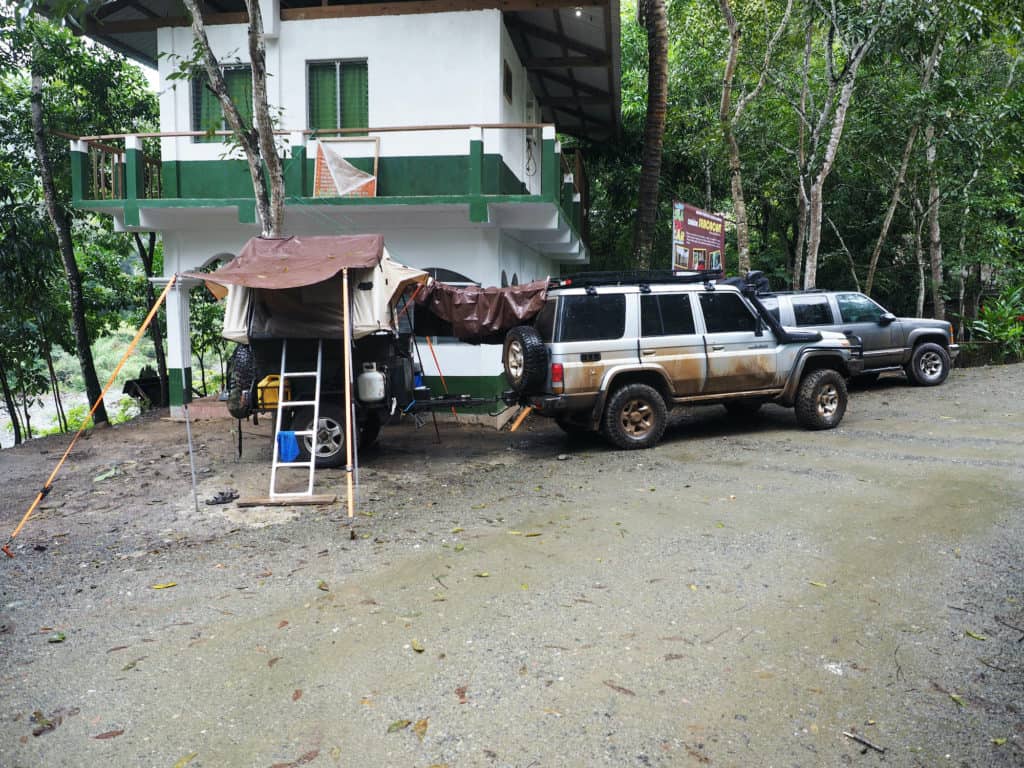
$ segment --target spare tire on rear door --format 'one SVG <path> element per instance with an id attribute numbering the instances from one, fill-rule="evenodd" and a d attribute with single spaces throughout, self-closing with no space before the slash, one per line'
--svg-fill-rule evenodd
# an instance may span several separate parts
<path id="1" fill-rule="evenodd" d="M 540 391 L 546 382 L 547 372 L 547 351 L 544 343 L 535 329 L 530 326 L 517 326 L 508 331 L 505 338 L 503 350 L 503 364 L 506 377 L 512 389 L 519 394 L 529 394 Z"/>

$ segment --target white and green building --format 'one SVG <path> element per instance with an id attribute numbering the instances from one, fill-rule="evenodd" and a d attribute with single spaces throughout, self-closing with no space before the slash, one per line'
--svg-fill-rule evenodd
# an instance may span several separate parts
<path id="1" fill-rule="evenodd" d="M 394 259 L 415 267 L 438 270 L 442 279 L 500 286 L 557 275 L 563 265 L 587 263 L 587 184 L 581 156 L 563 152 L 557 134 L 614 141 L 619 129 L 619 10 L 617 0 L 582 6 L 563 0 L 403 0 L 381 4 L 326 0 L 266 0 L 261 4 L 266 32 L 269 100 L 278 117 L 286 190 L 285 230 L 296 235 L 381 233 Z M 259 234 L 250 177 L 242 155 L 208 130 L 223 128 L 220 107 L 198 73 L 191 82 L 167 78 L 193 49 L 191 27 L 178 0 L 116 0 L 97 6 L 82 23 L 82 31 L 160 71 L 160 135 L 90 137 L 72 142 L 74 205 L 109 214 L 119 229 L 161 233 L 166 276 L 231 258 L 249 238 Z M 207 0 L 208 36 L 243 113 L 251 113 L 245 4 L 241 0 Z M 503 388 L 499 348 L 439 341 L 441 369 L 451 391 L 493 395 Z M 313 196 L 318 143 L 339 136 L 338 129 L 359 129 L 331 147 L 362 170 L 377 168 L 376 197 Z M 172 408 L 187 402 L 191 375 L 187 353 L 187 290 L 169 299 L 169 349 L 172 362 Z M 423 359 L 428 379 L 437 373 L 431 360 Z"/>

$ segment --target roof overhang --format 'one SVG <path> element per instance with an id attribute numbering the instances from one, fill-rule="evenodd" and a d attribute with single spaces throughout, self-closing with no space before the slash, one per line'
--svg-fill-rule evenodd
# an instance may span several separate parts
<path id="1" fill-rule="evenodd" d="M 618 0 L 565 0 L 395 0 L 381 4 L 356 0 L 280 0 L 280 20 L 343 18 L 496 9 L 502 11 L 507 29 L 520 57 L 541 110 L 541 121 L 554 123 L 559 132 L 595 140 L 614 138 L 620 131 L 620 33 Z M 179 0 L 95 0 L 82 15 L 67 20 L 72 29 L 153 68 L 158 60 L 157 28 L 186 25 L 190 23 Z M 244 0 L 204 0 L 206 25 L 247 23 Z"/>

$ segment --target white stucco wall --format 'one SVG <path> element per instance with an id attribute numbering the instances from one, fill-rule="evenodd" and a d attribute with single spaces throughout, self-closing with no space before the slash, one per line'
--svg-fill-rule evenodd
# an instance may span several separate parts
<path id="1" fill-rule="evenodd" d="M 526 77 L 497 10 L 481 11 L 281 22 L 279 38 L 267 40 L 268 95 L 271 103 L 283 109 L 281 127 L 294 130 L 307 128 L 306 62 L 339 59 L 367 59 L 368 65 L 370 126 L 393 126 L 521 122 L 525 119 Z M 192 31 L 187 27 L 159 29 L 158 44 L 163 56 L 158 64 L 161 82 L 169 84 L 160 97 L 160 129 L 164 132 L 192 130 L 192 84 L 167 80 L 176 65 L 166 54 L 188 57 L 192 49 Z M 381 134 L 381 155 L 465 155 L 468 150 L 465 131 Z M 211 45 L 223 64 L 249 62 L 245 25 L 220 25 L 207 28 Z M 484 138 L 486 152 L 508 152 L 508 164 L 516 174 L 523 173 L 525 140 L 523 131 L 488 131 Z M 220 144 L 196 143 L 187 137 L 163 140 L 164 160 L 213 160 L 223 157 L 224 149 Z M 514 73 L 514 103 L 509 105 L 502 94 L 502 61 L 507 60 Z"/>

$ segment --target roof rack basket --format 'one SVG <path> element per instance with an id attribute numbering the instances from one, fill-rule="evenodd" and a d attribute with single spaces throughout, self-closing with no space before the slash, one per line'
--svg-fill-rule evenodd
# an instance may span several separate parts
<path id="1" fill-rule="evenodd" d="M 582 272 L 551 280 L 551 287 L 569 287 L 610 286 L 626 284 L 672 284 L 703 283 L 723 279 L 723 273 L 719 270 L 678 273 L 669 270 L 626 270 L 620 271 Z"/>

